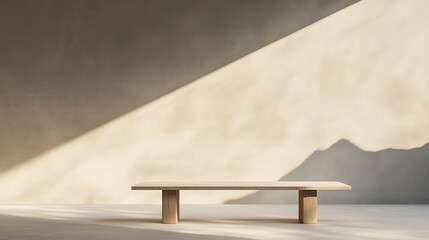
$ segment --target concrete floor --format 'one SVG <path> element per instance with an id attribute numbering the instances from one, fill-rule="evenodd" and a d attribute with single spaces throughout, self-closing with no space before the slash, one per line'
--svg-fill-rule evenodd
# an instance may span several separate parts
<path id="1" fill-rule="evenodd" d="M 173 225 L 160 224 L 161 209 L 159 205 L 0 205 L 0 239 L 104 239 L 140 239 L 231 239 L 380 239 L 429 239 L 429 205 L 319 205 L 319 224 L 313 225 L 302 225 L 296 220 L 297 214 L 297 206 L 293 205 L 184 205 L 181 210 L 182 220 L 179 224 Z"/>

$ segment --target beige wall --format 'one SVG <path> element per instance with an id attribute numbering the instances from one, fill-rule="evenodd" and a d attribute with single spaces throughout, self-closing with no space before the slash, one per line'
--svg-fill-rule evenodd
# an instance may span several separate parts
<path id="1" fill-rule="evenodd" d="M 315 150 L 327 148 L 340 139 L 347 139 L 363 149 L 372 151 L 390 148 L 404 149 L 421 146 L 429 141 L 429 67 L 429 44 L 429 32 L 426 27 L 429 17 L 426 13 L 429 8 L 429 1 L 361 1 L 237 60 L 203 76 L 195 81 L 96 127 L 41 152 L 0 173 L 1 202 L 98 203 L 129 203 L 158 202 L 160 195 L 156 192 L 130 192 L 130 185 L 143 180 L 277 180 L 298 166 Z M 183 194 L 183 202 L 223 202 L 244 196 L 246 192 L 191 192 Z M 113 104 L 102 109 L 94 108 L 90 115 L 102 114 L 106 110 L 121 106 Z M 126 80 L 131 75 L 125 71 L 115 77 Z M 3 69 L 2 82 L 10 76 Z M 130 92 L 118 92 L 117 99 Z M 104 66 L 111 70 L 117 66 Z M 47 122 L 53 119 L 47 114 Z M 136 87 L 131 92 L 143 89 Z M 82 105 L 91 103 L 83 100 Z"/>
<path id="2" fill-rule="evenodd" d="M 92 129 L 146 104 L 170 92 L 324 17 L 357 1 L 327 0 L 284 1 L 280 0 L 261 1 L 197 0 L 151 0 L 147 1 L 131 0 L 122 1 L 110 0 L 19 0 L 13 1 L 1 0 L 0 5 L 0 130 L 0 171 L 13 167 L 83 134 Z"/>

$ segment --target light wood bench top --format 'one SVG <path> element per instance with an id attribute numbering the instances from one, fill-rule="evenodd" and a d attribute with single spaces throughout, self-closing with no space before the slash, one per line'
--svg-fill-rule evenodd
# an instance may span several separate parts
<path id="1" fill-rule="evenodd" d="M 132 190 L 351 190 L 351 186 L 345 184 L 337 181 L 285 181 L 263 182 L 214 182 L 208 181 L 204 182 L 198 181 L 173 181 L 169 182 L 142 182 L 131 187 Z"/>

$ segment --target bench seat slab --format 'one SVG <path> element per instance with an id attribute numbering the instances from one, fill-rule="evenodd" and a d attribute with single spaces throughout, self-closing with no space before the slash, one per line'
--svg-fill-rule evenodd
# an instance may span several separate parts
<path id="1" fill-rule="evenodd" d="M 200 181 L 170 182 L 148 182 L 150 181 L 137 184 L 131 187 L 132 190 L 351 190 L 350 186 L 340 182 L 334 181 L 292 181 L 260 182 L 211 182 Z"/>

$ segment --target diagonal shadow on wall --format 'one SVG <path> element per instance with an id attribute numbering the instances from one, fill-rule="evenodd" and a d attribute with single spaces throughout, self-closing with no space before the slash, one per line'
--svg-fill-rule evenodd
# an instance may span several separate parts
<path id="1" fill-rule="evenodd" d="M 0 1 L 0 129 L 0 172 L 10 168 L 141 106 L 158 98 L 260 48 L 286 36 L 357 1 L 332 0 L 250 1 L 204 0 L 162 1 L 64 1 L 41 0 L 37 1 Z"/>
<path id="2" fill-rule="evenodd" d="M 339 141 L 326 150 L 322 151 L 316 151 L 294 170 L 279 180 L 286 181 L 315 180 L 327 180 L 340 181 L 352 185 L 353 191 L 319 191 L 320 203 L 349 203 L 358 204 L 362 203 L 375 204 L 425 204 L 429 203 L 429 176 L 426 171 L 429 167 L 429 142 L 421 147 L 407 150 L 389 149 L 375 152 L 365 151 L 344 139 Z M 241 198 L 228 201 L 226 203 L 296 203 L 297 195 L 295 191 L 260 191 Z"/>

